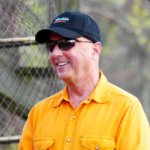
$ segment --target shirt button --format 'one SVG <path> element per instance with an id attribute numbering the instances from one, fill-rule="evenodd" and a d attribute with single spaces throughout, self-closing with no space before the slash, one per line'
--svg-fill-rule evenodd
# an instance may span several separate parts
<path id="1" fill-rule="evenodd" d="M 72 116 L 73 119 L 77 118 L 75 117 L 77 116 Z"/>
<path id="2" fill-rule="evenodd" d="M 97 146 L 96 145 L 95 150 L 99 150 L 99 147 Z"/>
<path id="3" fill-rule="evenodd" d="M 72 140 L 69 138 L 67 138 L 66 141 L 69 142 Z"/>

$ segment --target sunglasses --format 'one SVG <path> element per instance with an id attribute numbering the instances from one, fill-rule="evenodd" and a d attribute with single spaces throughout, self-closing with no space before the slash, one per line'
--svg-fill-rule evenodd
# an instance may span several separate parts
<path id="1" fill-rule="evenodd" d="M 76 42 L 81 42 L 90 43 L 94 43 L 91 41 L 81 41 L 77 39 L 62 39 L 57 41 L 51 40 L 47 43 L 46 42 L 46 46 L 49 52 L 52 53 L 53 52 L 56 45 L 58 45 L 59 49 L 63 51 L 65 51 L 69 50 L 74 47 Z"/>

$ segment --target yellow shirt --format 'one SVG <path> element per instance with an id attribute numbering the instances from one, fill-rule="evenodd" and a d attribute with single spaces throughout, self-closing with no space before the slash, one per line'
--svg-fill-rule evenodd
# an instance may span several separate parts
<path id="1" fill-rule="evenodd" d="M 103 74 L 101 74 L 101 78 L 97 86 L 89 98 L 84 100 L 76 109 L 73 108 L 68 97 L 67 88 L 64 89 L 58 93 L 41 101 L 32 108 L 23 130 L 22 136 L 19 145 L 18 150 L 150 150 L 150 130 L 148 121 L 140 103 L 138 99 L 132 95 L 109 83 Z"/>

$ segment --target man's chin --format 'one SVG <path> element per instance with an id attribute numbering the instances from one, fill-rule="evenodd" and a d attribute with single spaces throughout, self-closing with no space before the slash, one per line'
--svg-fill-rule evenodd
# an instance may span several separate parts
<path id="1" fill-rule="evenodd" d="M 61 80 L 65 80 L 70 78 L 68 74 L 69 73 L 57 73 L 57 75 Z"/>

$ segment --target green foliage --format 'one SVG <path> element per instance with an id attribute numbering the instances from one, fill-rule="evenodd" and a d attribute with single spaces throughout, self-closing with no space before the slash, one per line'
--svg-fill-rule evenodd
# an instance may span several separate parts
<path id="1" fill-rule="evenodd" d="M 56 8 L 58 13 L 62 12 L 66 10 L 79 10 L 79 0 L 65 0 L 67 1 L 63 0 L 55 0 Z"/>
<path id="2" fill-rule="evenodd" d="M 15 143 L 13 144 L 2 144 L 4 145 L 0 144 L 0 150 L 17 150 L 18 144 L 19 143 Z"/>
<path id="3" fill-rule="evenodd" d="M 32 9 L 33 13 L 35 13 L 36 15 L 37 11 L 40 17 L 43 13 L 45 8 L 44 7 L 44 6 L 39 7 L 39 5 L 38 4 L 34 4 L 33 6 L 32 4 Z"/>
<path id="4" fill-rule="evenodd" d="M 105 1 L 108 2 L 109 5 L 111 3 L 118 6 L 120 6 L 125 5 L 123 4 L 127 1 L 125 0 L 116 0 L 118 1 L 110 0 Z"/>
<path id="5" fill-rule="evenodd" d="M 108 54 L 111 52 L 113 46 L 114 48 L 117 44 L 118 46 L 118 40 L 116 40 L 116 35 L 118 31 L 117 32 L 117 28 L 113 23 L 112 25 L 108 27 L 106 39 L 105 37 L 105 42 L 108 44 L 104 44 L 103 50 L 103 54 L 107 55 Z"/>
<path id="6" fill-rule="evenodd" d="M 149 17 L 150 19 L 150 14 L 148 10 L 142 7 L 142 1 L 140 0 L 135 0 L 133 4 L 132 5 L 131 9 L 131 13 L 128 17 L 128 22 L 129 20 L 130 24 L 134 30 L 134 31 L 136 34 L 137 35 L 139 44 L 144 46 L 145 44 L 149 47 L 150 46 L 149 41 L 149 39 L 145 33 L 146 32 L 144 31 L 149 32 L 150 22 Z"/>
<path id="7" fill-rule="evenodd" d="M 45 9 L 45 5 L 41 5 L 40 4 L 40 1 L 38 0 L 36 2 L 36 4 L 34 0 L 26 0 L 25 2 L 27 6 L 29 6 L 34 14 L 38 14 L 39 16 L 43 15 L 44 17 L 44 14 L 42 14 L 46 11 L 44 11 Z M 40 6 L 39 8 L 39 4 Z"/>

